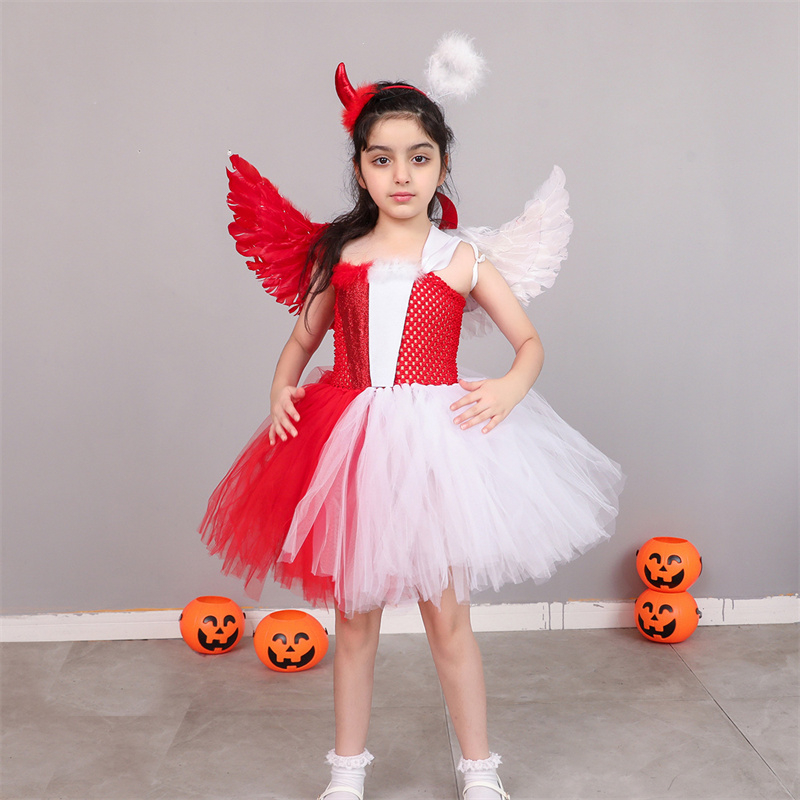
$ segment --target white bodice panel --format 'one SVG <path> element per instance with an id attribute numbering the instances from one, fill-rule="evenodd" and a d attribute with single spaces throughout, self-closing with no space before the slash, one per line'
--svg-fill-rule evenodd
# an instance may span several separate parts
<path id="1" fill-rule="evenodd" d="M 432 226 L 424 246 L 420 262 L 380 261 L 373 263 L 368 272 L 369 294 L 369 353 L 371 385 L 375 387 L 393 386 L 410 295 L 415 281 L 427 273 L 445 268 L 450 262 L 457 247 L 461 240 Z"/>

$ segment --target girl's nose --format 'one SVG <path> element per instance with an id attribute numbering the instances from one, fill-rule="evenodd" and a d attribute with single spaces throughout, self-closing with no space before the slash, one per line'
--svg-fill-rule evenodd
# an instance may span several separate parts
<path id="1" fill-rule="evenodd" d="M 409 180 L 409 174 L 408 170 L 405 165 L 397 164 L 395 171 L 395 182 L 399 184 L 406 184 Z"/>

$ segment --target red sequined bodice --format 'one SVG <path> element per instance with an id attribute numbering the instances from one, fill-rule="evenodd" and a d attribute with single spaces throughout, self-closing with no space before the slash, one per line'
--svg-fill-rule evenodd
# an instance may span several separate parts
<path id="1" fill-rule="evenodd" d="M 394 383 L 437 385 L 458 383 L 456 361 L 465 299 L 434 273 L 428 273 L 415 281 L 410 295 L 397 362 Z M 335 269 L 332 282 L 336 291 L 334 326 L 334 367 L 331 383 L 342 388 L 361 389 L 371 386 L 369 356 L 369 285 L 367 281 L 367 264 L 359 267 L 341 263 Z"/>

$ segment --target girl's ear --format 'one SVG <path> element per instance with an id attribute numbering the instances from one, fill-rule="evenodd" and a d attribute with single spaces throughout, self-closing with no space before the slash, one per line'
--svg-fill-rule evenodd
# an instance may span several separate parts
<path id="1" fill-rule="evenodd" d="M 446 180 L 447 173 L 447 169 L 449 164 L 449 154 L 445 154 L 443 161 L 442 167 L 437 188 L 440 188 Z"/>
<path id="2" fill-rule="evenodd" d="M 362 189 L 366 189 L 366 185 L 363 178 L 361 173 L 359 160 L 356 156 L 353 160 L 353 166 L 357 181 L 359 185 Z"/>

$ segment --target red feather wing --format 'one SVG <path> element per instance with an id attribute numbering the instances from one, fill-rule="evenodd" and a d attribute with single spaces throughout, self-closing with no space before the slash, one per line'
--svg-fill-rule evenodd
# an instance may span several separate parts
<path id="1" fill-rule="evenodd" d="M 232 170 L 227 170 L 230 190 L 227 201 L 235 219 L 227 228 L 235 240 L 237 251 L 248 259 L 247 266 L 254 271 L 265 290 L 279 302 L 288 306 L 291 313 L 298 314 L 301 307 L 302 298 L 310 279 L 310 271 L 303 277 L 303 271 L 310 246 L 325 225 L 309 221 L 308 217 L 283 197 L 272 183 L 260 175 L 256 168 L 238 155 L 231 155 Z"/>

